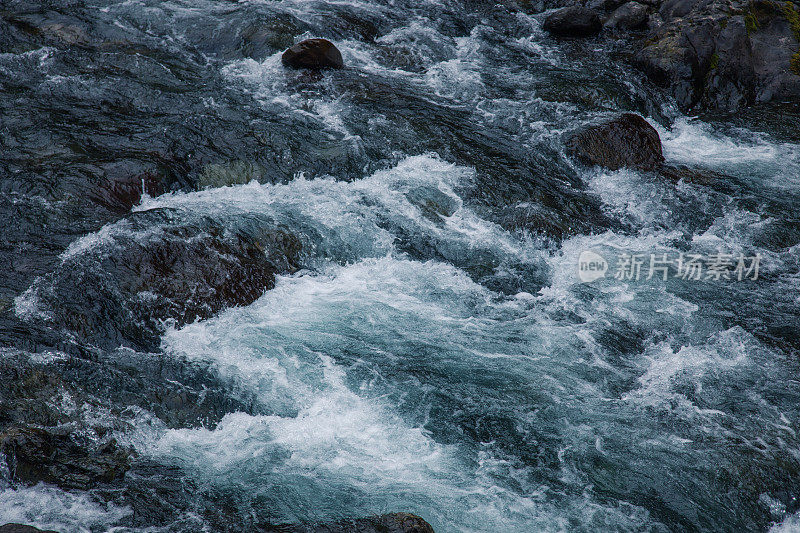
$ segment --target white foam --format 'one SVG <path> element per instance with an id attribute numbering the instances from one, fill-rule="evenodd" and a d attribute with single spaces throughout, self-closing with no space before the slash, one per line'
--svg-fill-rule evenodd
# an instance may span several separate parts
<path id="1" fill-rule="evenodd" d="M 454 38 L 455 44 L 456 58 L 443 61 L 432 66 L 427 71 L 425 77 L 426 84 L 432 89 L 436 95 L 441 97 L 456 98 L 463 100 L 467 98 L 474 99 L 480 99 L 484 87 L 479 70 L 482 57 L 479 48 L 479 41 L 476 35 L 480 28 L 475 28 L 469 37 Z"/>
<path id="2" fill-rule="evenodd" d="M 800 532 L 800 512 L 788 516 L 781 522 L 772 526 L 769 531 L 769 533 L 796 533 Z"/>
<path id="3" fill-rule="evenodd" d="M 696 119 L 682 117 L 675 121 L 668 131 L 655 122 L 651 122 L 659 131 L 662 141 L 665 157 L 670 161 L 691 164 L 708 165 L 712 166 L 737 161 L 741 162 L 754 161 L 769 161 L 775 159 L 779 151 L 778 147 L 751 134 L 751 138 L 747 141 L 724 136 L 714 131 L 709 124 Z"/>
<path id="4" fill-rule="evenodd" d="M 674 200 L 675 192 L 672 183 L 645 181 L 636 170 L 624 169 L 613 171 L 595 169 L 589 173 L 589 186 L 591 191 L 598 195 L 617 217 L 631 220 L 635 223 L 649 229 L 658 223 L 670 226 L 675 226 L 670 219 L 670 210 L 666 208 L 665 201 Z"/>
<path id="5" fill-rule="evenodd" d="M 727 253 L 736 256 L 740 254 L 750 256 L 754 247 L 753 242 L 759 234 L 776 221 L 770 218 L 763 218 L 759 215 L 751 212 L 738 209 L 732 209 L 720 217 L 716 218 L 708 228 L 702 233 L 693 236 L 692 241 L 693 247 L 702 252 L 708 254 L 719 252 Z M 780 254 L 758 247 L 758 252 L 762 257 L 763 262 L 762 270 L 766 268 L 775 269 L 783 265 Z"/>
<path id="6" fill-rule="evenodd" d="M 124 219 L 117 222 L 105 225 L 97 231 L 83 236 L 72 242 L 60 256 L 62 263 L 67 261 L 75 257 L 108 245 L 114 243 L 114 236 L 122 232 L 128 232 L 131 228 L 131 224 Z"/>
<path id="7" fill-rule="evenodd" d="M 395 167 L 379 171 L 364 179 L 349 183 L 325 179 L 296 179 L 287 184 L 272 185 L 255 183 L 186 194 L 178 193 L 147 200 L 133 209 L 140 211 L 164 207 L 183 210 L 189 215 L 200 212 L 218 216 L 234 217 L 244 213 L 260 213 L 290 227 L 309 228 L 323 237 L 313 243 L 315 255 L 349 261 L 369 257 L 380 257 L 393 252 L 395 237 L 386 227 L 387 222 L 413 235 L 427 235 L 443 241 L 442 252 L 464 256 L 472 250 L 489 249 L 501 257 L 512 256 L 534 263 L 540 254 L 531 246 L 520 246 L 519 241 L 496 225 L 479 218 L 474 212 L 462 206 L 452 216 L 430 219 L 406 196 L 421 186 L 437 189 L 457 205 L 462 203 L 453 189 L 469 183 L 474 177 L 474 170 L 448 163 L 429 155 L 407 157 Z"/>
<path id="8" fill-rule="evenodd" d="M 720 133 L 714 129 L 713 125 L 699 120 L 682 117 L 675 121 L 669 131 L 651 120 L 661 136 L 665 158 L 668 162 L 703 167 L 730 173 L 751 180 L 755 180 L 759 186 L 796 191 L 800 190 L 800 145 L 789 143 L 776 143 L 765 135 L 741 129 L 734 130 L 728 135 Z"/>
<path id="9" fill-rule="evenodd" d="M 107 531 L 112 529 L 114 524 L 132 512 L 129 508 L 96 502 L 86 493 L 71 493 L 43 484 L 32 487 L 8 488 L 0 490 L 0 524 L 11 523 L 20 523 L 33 525 L 42 529 L 52 529 L 66 532 L 85 533 L 102 528 Z"/>
<path id="10" fill-rule="evenodd" d="M 222 69 L 222 73 L 230 79 L 243 81 L 251 88 L 254 96 L 265 103 L 280 106 L 290 112 L 317 120 L 331 132 L 341 134 L 345 140 L 358 143 L 358 137 L 352 135 L 341 118 L 344 110 L 344 105 L 338 97 L 311 96 L 307 93 L 300 93 L 289 87 L 286 76 L 302 75 L 285 69 L 281 63 L 281 54 L 277 53 L 259 62 L 249 58 L 230 63 Z"/>
<path id="11" fill-rule="evenodd" d="M 641 387 L 625 397 L 624 399 L 647 405 L 657 405 L 677 397 L 682 402 L 687 402 L 682 392 L 676 392 L 674 386 L 682 384 L 691 383 L 700 388 L 704 377 L 710 373 L 717 376 L 748 367 L 754 363 L 752 350 L 758 350 L 758 344 L 752 336 L 738 326 L 714 335 L 707 344 L 696 346 L 683 346 L 675 349 L 666 341 L 651 346 L 645 351 L 644 358 L 650 362 L 646 371 L 639 379 Z M 719 412 L 706 412 L 706 414 L 723 414 Z"/>
<path id="12" fill-rule="evenodd" d="M 354 353 L 369 353 L 372 360 L 412 360 L 421 348 L 428 363 L 456 361 L 468 366 L 472 357 L 539 365 L 531 351 L 546 359 L 560 340 L 539 345 L 540 338 L 552 340 L 567 333 L 556 328 L 543 332 L 537 312 L 510 329 L 527 340 L 519 345 L 505 340 L 510 331 L 492 327 L 503 313 L 518 314 L 536 304 L 536 298 L 525 294 L 504 302 L 449 264 L 398 259 L 386 256 L 346 265 L 332 265 L 323 273 L 279 278 L 277 286 L 248 308 L 229 309 L 215 318 L 168 332 L 163 340 L 166 353 L 214 363 L 222 375 L 254 393 L 276 414 L 255 416 L 239 413 L 227 415 L 216 429 L 160 430 L 156 438 L 139 439 L 139 450 L 186 466 L 199 477 L 214 483 L 256 483 L 250 490 L 278 494 L 294 485 L 291 501 L 279 500 L 287 517 L 307 518 L 316 510 L 337 507 L 343 499 L 362 494 L 348 503 L 348 513 L 372 514 L 377 509 L 411 508 L 432 522 L 437 531 L 501 531 L 558 530 L 568 516 L 579 515 L 589 508 L 598 513 L 616 513 L 624 524 L 629 513 L 641 520 L 642 510 L 607 507 L 582 496 L 557 505 L 544 496 L 548 488 L 529 482 L 525 470 L 486 451 L 474 466 L 456 446 L 439 444 L 419 425 L 410 425 L 369 381 L 354 388 L 344 370 L 363 364 Z M 517 479 L 526 488 L 520 493 L 498 483 L 498 479 Z"/>
<path id="13" fill-rule="evenodd" d="M 14 309 L 17 316 L 23 319 L 30 320 L 35 319 L 50 320 L 54 317 L 51 312 L 43 307 L 38 294 L 38 288 L 36 280 L 28 289 L 20 295 L 14 298 Z"/>

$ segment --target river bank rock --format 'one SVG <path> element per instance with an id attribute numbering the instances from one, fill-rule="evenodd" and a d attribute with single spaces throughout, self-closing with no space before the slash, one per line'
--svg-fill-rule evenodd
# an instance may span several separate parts
<path id="1" fill-rule="evenodd" d="M 585 37 L 594 35 L 600 32 L 602 25 L 598 13 L 592 9 L 581 6 L 570 6 L 558 10 L 549 15 L 545 20 L 543 26 L 544 30 L 556 36 L 563 37 Z"/>
<path id="2" fill-rule="evenodd" d="M 303 68 L 316 70 L 327 68 L 332 68 L 336 69 L 343 68 L 343 59 L 341 53 L 334 44 L 325 39 L 317 38 L 302 41 L 292 46 L 285 51 L 281 57 L 281 61 L 284 66 L 299 69 Z"/>
<path id="3" fill-rule="evenodd" d="M 681 107 L 689 109 L 697 106 L 730 112 L 755 103 L 800 99 L 800 9 L 795 3 L 764 0 L 749 2 L 741 0 L 726 1 L 666 0 L 650 18 L 651 30 L 634 58 L 634 64 L 657 84 L 671 90 Z"/>
<path id="4" fill-rule="evenodd" d="M 123 476 L 130 466 L 131 451 L 118 446 L 115 440 L 111 439 L 98 446 L 92 446 L 76 443 L 68 432 L 52 428 L 20 427 L 6 430 L 0 437 L 0 451 L 3 455 L 12 479 L 29 484 L 44 482 L 53 484 L 66 489 L 79 489 L 86 490 L 102 482 L 110 482 Z"/>
<path id="5" fill-rule="evenodd" d="M 648 19 L 649 7 L 638 2 L 632 1 L 619 6 L 604 23 L 604 27 L 608 29 L 625 30 L 636 30 L 644 27 Z"/>
<path id="6" fill-rule="evenodd" d="M 590 127 L 572 135 L 567 141 L 567 148 L 569 153 L 584 164 L 601 166 L 613 170 L 625 167 L 647 170 L 651 170 L 664 161 L 660 138 L 657 131 L 641 116 L 630 113 L 626 113 L 621 116 L 599 125 Z"/>

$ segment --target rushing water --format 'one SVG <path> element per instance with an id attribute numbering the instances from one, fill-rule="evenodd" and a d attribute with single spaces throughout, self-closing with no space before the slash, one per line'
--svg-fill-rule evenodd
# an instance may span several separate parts
<path id="1" fill-rule="evenodd" d="M 229 231 L 265 220 L 293 230 L 303 243 L 302 270 L 283 277 L 257 301 L 181 327 L 167 325 L 160 347 L 169 358 L 210 367 L 232 397 L 253 398 L 259 409 L 230 412 L 210 427 L 179 427 L 139 408 L 116 438 L 159 464 L 174 466 L 200 486 L 231 497 L 241 509 L 282 522 L 309 523 L 398 511 L 418 513 L 440 531 L 796 531 L 800 489 L 799 245 L 800 149 L 790 135 L 684 116 L 597 42 L 555 42 L 540 30 L 541 15 L 471 2 L 382 2 L 143 0 L 90 6 L 91 19 L 120 38 L 147 43 L 171 59 L 132 55 L 124 71 L 109 58 L 50 47 L 0 55 L 0 71 L 75 112 L 48 130 L 49 142 L 88 129 L 95 101 L 134 108 L 117 122 L 104 107 L 89 134 L 96 151 L 117 140 L 127 158 L 138 141 L 179 151 L 194 143 L 205 166 L 165 164 L 171 173 L 187 172 L 180 190 L 142 199 L 130 214 L 82 226 L 85 212 L 69 203 L 69 184 L 18 180 L 5 187 L 6 204 L 73 229 L 52 236 L 53 259 L 34 249 L 28 274 L 6 282 L 16 320 L 45 327 L 60 310 L 39 298 L 53 281 L 45 274 L 70 261 L 93 261 L 119 235 L 143 236 L 158 230 L 159 212 L 189 224 L 211 219 Z M 643 113 L 660 131 L 668 164 L 689 166 L 711 177 L 677 182 L 651 173 L 577 168 L 563 153 L 563 133 L 625 109 Z M 577 276 L 578 256 L 587 249 L 611 259 L 623 253 L 761 255 L 758 280 L 603 279 L 583 284 Z M 96 495 L 41 486 L 0 491 L 0 519 L 74 530 L 128 530 L 131 510 Z M 280 67 L 281 31 L 292 41 L 315 35 L 335 39 L 349 68 L 314 77 Z M 272 25 L 276 43 L 246 54 L 235 36 L 255 19 Z M 7 171 L 27 158 L 45 157 L 47 143 L 19 122 L 34 147 L 7 142 Z M 54 151 L 69 175 L 112 167 L 66 153 Z M 203 519 L 188 512 L 167 530 L 199 531 Z M 181 114 L 199 117 L 184 139 L 173 133 Z M 40 109 L 49 105 L 20 94 L 16 104 Z M 134 82 L 150 88 L 152 95 L 136 93 Z"/>

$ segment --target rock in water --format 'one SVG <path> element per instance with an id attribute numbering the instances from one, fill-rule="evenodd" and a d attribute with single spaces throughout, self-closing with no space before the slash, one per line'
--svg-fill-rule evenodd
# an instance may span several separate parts
<path id="1" fill-rule="evenodd" d="M 640 3 L 631 1 L 621 6 L 614 11 L 604 25 L 606 28 L 610 28 L 624 30 L 635 30 L 643 27 L 648 19 L 648 7 Z"/>
<path id="2" fill-rule="evenodd" d="M 16 523 L 10 523 L 0 526 L 0 533 L 57 533 L 56 531 L 50 530 L 45 531 L 29 525 L 25 525 Z"/>
<path id="3" fill-rule="evenodd" d="M 52 272 L 39 278 L 31 289 L 38 302 L 49 309 L 59 309 L 53 316 L 53 322 L 75 334 L 77 338 L 103 348 L 123 346 L 151 351 L 157 348 L 166 322 L 179 326 L 211 316 L 226 307 L 249 305 L 274 285 L 276 275 L 297 271 L 301 243 L 298 237 L 274 225 L 272 221 L 253 217 L 241 222 L 239 230 L 231 231 L 223 224 L 202 216 L 186 220 L 169 211 L 151 210 L 131 214 L 121 223 L 108 229 L 108 238 L 81 253 L 70 255 Z"/>
<path id="4" fill-rule="evenodd" d="M 283 65 L 287 67 L 296 68 L 321 69 L 326 68 L 343 68 L 343 59 L 341 54 L 334 44 L 326 39 L 316 38 L 302 41 L 287 49 L 283 54 L 281 60 Z"/>
<path id="5" fill-rule="evenodd" d="M 543 29 L 554 35 L 564 37 L 584 37 L 593 35 L 600 32 L 602 25 L 598 14 L 591 9 L 580 6 L 570 6 L 558 10 L 548 16 L 544 22 Z"/>
<path id="6" fill-rule="evenodd" d="M 422 533 L 434 533 L 433 527 L 420 517 L 409 513 L 393 513 L 383 515 L 340 522 L 332 524 L 324 524 L 306 529 L 299 529 L 295 533 Z"/>
<path id="7" fill-rule="evenodd" d="M 645 119 L 638 115 L 627 113 L 602 125 L 594 126 L 573 135 L 566 142 L 570 154 L 585 164 L 602 166 L 614 170 L 624 167 L 629 167 L 647 170 L 653 169 L 664 160 L 661 143 L 658 133 Z"/>
<path id="8" fill-rule="evenodd" d="M 0 452 L 4 457 L 12 478 L 25 483 L 35 484 L 41 481 L 54 484 L 66 489 L 78 489 L 87 490 L 100 482 L 110 482 L 123 476 L 130 466 L 131 451 L 118 446 L 113 439 L 93 449 L 77 444 L 69 434 L 53 428 L 22 427 L 9 429 L 0 436 Z"/>
<path id="9" fill-rule="evenodd" d="M 410 190 L 406 193 L 406 197 L 410 203 L 418 207 L 424 216 L 434 221 L 438 220 L 439 216 L 450 217 L 459 209 L 459 202 L 454 198 L 449 196 L 436 187 L 428 186 L 420 186 Z"/>

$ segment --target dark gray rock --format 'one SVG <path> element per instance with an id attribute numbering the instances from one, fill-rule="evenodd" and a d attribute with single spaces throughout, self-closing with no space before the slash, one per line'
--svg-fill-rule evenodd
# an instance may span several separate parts
<path id="1" fill-rule="evenodd" d="M 21 427 L 9 429 L 0 435 L 0 452 L 4 457 L 12 479 L 25 483 L 34 484 L 41 482 L 51 483 L 66 489 L 79 489 L 86 490 L 102 482 L 110 482 L 123 476 L 130 466 L 131 451 L 118 446 L 113 439 L 98 446 L 90 446 L 76 443 L 69 433 L 52 428 Z"/>
<path id="2" fill-rule="evenodd" d="M 710 0 L 666 0 L 661 5 L 659 11 L 662 17 L 668 20 L 684 17 L 694 11 L 701 10 L 710 4 Z"/>
<path id="3" fill-rule="evenodd" d="M 562 37 L 585 37 L 597 34 L 603 28 L 598 13 L 590 8 L 579 6 L 570 6 L 558 10 L 550 14 L 545 20 L 543 25 L 543 29 L 554 35 Z"/>
<path id="4" fill-rule="evenodd" d="M 752 66 L 756 81 L 754 92 L 754 100 L 759 103 L 774 101 L 800 101 L 800 6 L 786 2 L 781 4 L 770 4 L 766 7 L 761 3 L 756 4 L 753 12 L 758 21 L 758 28 L 750 32 L 749 37 L 752 56 Z"/>
<path id="5" fill-rule="evenodd" d="M 393 513 L 378 516 L 315 526 L 307 529 L 297 529 L 296 533 L 434 533 L 433 527 L 420 517 L 409 513 Z"/>
<path id="6" fill-rule="evenodd" d="M 773 101 L 791 101 L 800 97 L 800 59 L 793 63 L 800 50 L 800 10 L 794 3 L 759 0 L 754 2 L 713 0 L 666 0 L 648 22 L 650 32 L 633 61 L 657 84 L 670 89 L 681 107 L 687 109 L 697 106 L 729 112 L 757 103 Z"/>
<path id="7" fill-rule="evenodd" d="M 185 222 L 169 211 L 154 210 L 149 212 L 133 213 L 127 218 L 128 228 L 122 226 L 97 247 L 68 257 L 52 272 L 38 279 L 32 288 L 44 309 L 53 315 L 54 324 L 73 333 L 77 338 L 103 348 L 123 346 L 151 351 L 156 351 L 165 321 L 181 325 L 211 316 L 226 307 L 248 305 L 273 286 L 276 274 L 297 271 L 301 243 L 296 236 L 266 220 L 253 217 L 244 221 L 241 230 L 232 232 L 223 225 L 205 217 L 197 217 L 191 222 Z M 157 233 L 150 230 L 155 225 L 161 228 Z"/>
<path id="8" fill-rule="evenodd" d="M 704 91 L 704 103 L 709 107 L 732 110 L 752 103 L 754 98 L 753 91 L 756 82 L 753 62 L 752 51 L 744 19 L 740 15 L 731 18 L 716 40 L 716 49 L 713 56 L 713 60 L 709 66 L 709 72 Z"/>
<path id="9" fill-rule="evenodd" d="M 631 1 L 624 4 L 616 9 L 605 23 L 604 27 L 611 29 L 630 30 L 640 29 L 644 27 L 648 19 L 648 7 L 640 3 Z"/>
<path id="10" fill-rule="evenodd" d="M 588 165 L 597 165 L 614 170 L 625 167 L 651 170 L 664 161 L 660 139 L 657 131 L 643 118 L 634 114 L 627 113 L 601 125 L 590 127 L 571 136 L 567 142 L 568 151 L 575 158 Z"/>
<path id="11" fill-rule="evenodd" d="M 586 4 L 586 7 L 595 11 L 602 12 L 607 12 L 612 11 L 616 9 L 625 3 L 625 0 L 592 0 Z"/>
<path id="12" fill-rule="evenodd" d="M 11 523 L 0 526 L 0 533 L 58 533 L 53 530 L 42 530 L 32 526 L 15 523 Z"/>
<path id="13" fill-rule="evenodd" d="M 288 48 L 283 54 L 281 60 L 283 65 L 287 67 L 312 69 L 314 70 L 328 68 L 343 68 L 343 59 L 341 54 L 334 44 L 325 39 L 317 38 L 302 41 Z"/>
<path id="14" fill-rule="evenodd" d="M 671 27 L 667 28 L 661 26 L 662 35 L 659 39 L 652 40 L 637 52 L 634 58 L 634 64 L 642 70 L 657 85 L 671 90 L 679 105 L 686 109 L 693 106 L 698 100 L 699 77 L 696 54 L 687 36 L 678 28 Z"/>

